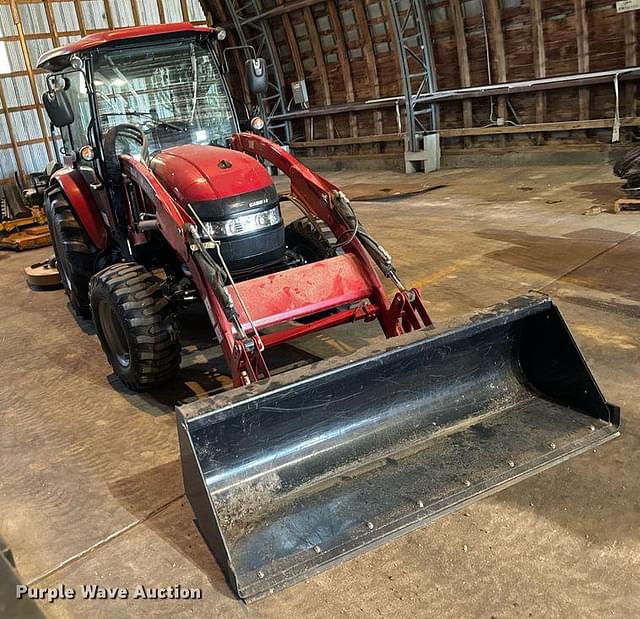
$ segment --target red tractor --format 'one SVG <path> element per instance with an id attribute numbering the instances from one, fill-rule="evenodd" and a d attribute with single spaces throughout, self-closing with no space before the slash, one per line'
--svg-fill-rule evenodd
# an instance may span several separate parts
<path id="1" fill-rule="evenodd" d="M 386 250 L 365 230 L 344 193 L 260 134 L 244 132 L 220 66 L 219 29 L 173 24 L 93 34 L 42 56 L 38 65 L 49 72 L 43 100 L 61 156 L 48 190 L 46 208 L 58 265 L 71 306 L 81 316 L 92 317 L 103 348 L 116 374 L 132 390 L 146 390 L 174 377 L 181 363 L 176 311 L 187 302 L 204 303 L 237 390 L 178 409 L 178 426 L 186 490 L 199 526 L 235 590 L 242 598 L 255 598 L 418 525 L 617 435 L 619 411 L 606 403 L 555 306 L 546 298 L 522 298 L 475 318 L 469 325 L 436 335 L 420 330 L 432 325 L 418 290 L 405 289 Z M 377 320 L 389 343 L 272 378 L 262 353 L 269 347 L 336 325 Z M 247 60 L 247 80 L 257 97 L 267 89 L 266 65 L 259 58 Z M 279 196 L 263 161 L 290 177 L 290 192 Z M 285 227 L 280 205 L 285 199 L 297 207 L 303 216 Z M 378 271 L 398 288 L 393 299 L 387 298 Z M 258 116 L 247 123 L 258 133 L 266 123 Z"/>
<path id="2" fill-rule="evenodd" d="M 72 309 L 84 317 L 93 316 L 99 338 L 114 371 L 129 388 L 142 391 L 172 378 L 179 368 L 180 352 L 174 307 L 193 299 L 204 301 L 236 386 L 270 376 L 263 357 L 264 349 L 306 333 L 360 319 L 378 319 L 388 338 L 430 323 L 418 292 L 403 288 L 388 256 L 359 223 L 346 197 L 331 183 L 308 170 L 285 150 L 257 134 L 240 133 L 237 115 L 211 45 L 216 39 L 210 29 L 180 24 L 134 28 L 94 35 L 43 55 L 38 65 L 51 71 L 43 101 L 52 123 L 62 131 L 64 166 L 53 176 L 47 207 L 56 256 Z M 269 173 L 256 157 L 271 162 L 291 178 L 291 194 L 279 197 Z M 371 264 L 370 256 L 400 289 L 391 304 Z M 280 201 L 291 200 L 305 215 L 284 228 Z M 267 78 L 260 60 L 247 63 L 255 91 L 261 91 Z M 259 330 L 304 318 L 306 323 L 262 336 Z"/>

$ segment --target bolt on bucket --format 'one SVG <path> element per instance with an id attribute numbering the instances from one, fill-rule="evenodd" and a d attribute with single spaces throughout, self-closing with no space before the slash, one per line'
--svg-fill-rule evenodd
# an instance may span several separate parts
<path id="1" fill-rule="evenodd" d="M 560 314 L 550 299 L 526 296 L 497 307 L 443 333 L 418 332 L 362 350 L 348 358 L 332 359 L 178 408 L 178 424 L 185 488 L 199 527 L 231 585 L 242 599 L 252 600 L 286 586 L 416 528 L 619 435 L 619 409 L 606 402 Z"/>

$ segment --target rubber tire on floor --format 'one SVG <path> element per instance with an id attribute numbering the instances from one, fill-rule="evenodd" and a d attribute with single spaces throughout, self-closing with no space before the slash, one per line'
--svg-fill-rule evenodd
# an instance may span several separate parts
<path id="1" fill-rule="evenodd" d="M 288 248 L 292 251 L 300 255 L 309 263 L 315 262 L 344 254 L 343 249 L 334 247 L 336 239 L 331 230 L 324 222 L 319 221 L 320 232 L 317 228 L 306 216 L 295 220 L 286 226 L 285 231 L 285 241 Z"/>
<path id="2" fill-rule="evenodd" d="M 126 386 L 135 391 L 143 391 L 156 387 L 173 379 L 180 367 L 181 353 L 175 312 L 161 290 L 161 281 L 140 265 L 133 263 L 119 263 L 103 270 L 92 277 L 90 287 L 90 302 L 95 325 L 102 347 L 115 373 Z"/>
<path id="3" fill-rule="evenodd" d="M 95 272 L 95 261 L 97 250 L 78 220 L 68 200 L 60 187 L 54 187 L 49 190 L 46 198 L 45 205 L 51 239 L 63 285 L 71 306 L 76 313 L 83 317 L 91 317 L 89 299 L 89 283 L 92 276 Z"/>

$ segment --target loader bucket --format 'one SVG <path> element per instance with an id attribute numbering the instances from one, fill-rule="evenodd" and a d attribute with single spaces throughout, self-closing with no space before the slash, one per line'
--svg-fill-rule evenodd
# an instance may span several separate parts
<path id="1" fill-rule="evenodd" d="M 442 333 L 421 331 L 361 351 L 347 358 L 332 359 L 276 376 L 269 380 L 178 408 L 178 424 L 185 488 L 201 531 L 238 596 L 247 600 L 258 598 L 383 543 L 619 435 L 619 410 L 605 401 L 557 308 L 546 297 L 522 297 Z"/>

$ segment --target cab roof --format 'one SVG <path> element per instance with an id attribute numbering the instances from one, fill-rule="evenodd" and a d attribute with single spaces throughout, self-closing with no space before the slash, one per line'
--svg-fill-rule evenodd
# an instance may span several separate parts
<path id="1" fill-rule="evenodd" d="M 67 45 L 56 48 L 42 54 L 38 60 L 37 67 L 50 71 L 55 71 L 63 69 L 68 66 L 71 55 L 100 47 L 114 42 L 156 36 L 185 33 L 205 33 L 212 32 L 211 28 L 204 26 L 195 26 L 186 22 L 169 24 L 128 27 L 115 30 L 93 33 Z"/>

